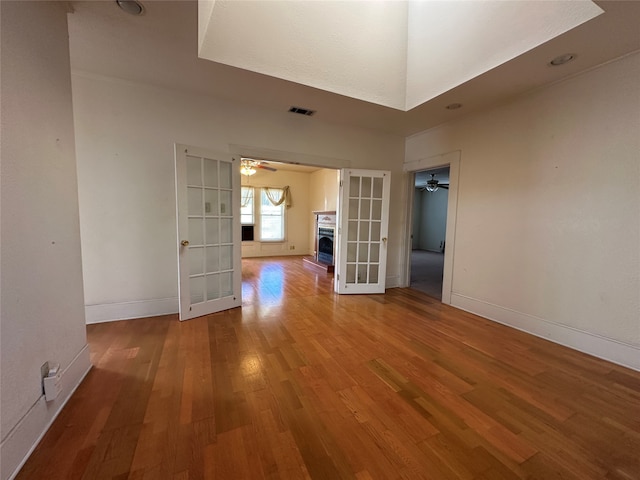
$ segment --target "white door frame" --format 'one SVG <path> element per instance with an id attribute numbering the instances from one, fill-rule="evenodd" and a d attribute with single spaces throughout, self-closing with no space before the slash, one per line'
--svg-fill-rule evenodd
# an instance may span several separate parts
<path id="1" fill-rule="evenodd" d="M 453 280 L 453 271 L 455 248 L 455 238 L 457 214 L 458 187 L 461 152 L 460 150 L 405 163 L 403 169 L 406 174 L 407 202 L 407 216 L 405 220 L 406 230 L 406 239 L 404 260 L 405 272 L 403 285 L 410 286 L 410 268 L 412 245 L 411 233 L 412 225 L 413 204 L 415 189 L 415 172 L 447 166 L 450 168 L 447 215 L 443 279 L 442 303 L 451 304 Z"/>
<path id="2" fill-rule="evenodd" d="M 315 167 L 322 169 L 327 169 L 339 171 L 342 169 L 351 167 L 351 161 L 346 159 L 329 157 L 298 152 L 272 149 L 254 145 L 242 144 L 229 144 L 228 147 L 233 157 L 239 159 L 242 157 L 259 158 L 266 159 L 276 162 Z M 336 197 L 336 212 L 339 206 L 339 201 Z M 333 263 L 337 265 L 338 258 L 336 256 Z M 336 255 L 340 249 L 336 248 Z M 338 189 L 338 196 L 339 198 L 339 187 Z"/>

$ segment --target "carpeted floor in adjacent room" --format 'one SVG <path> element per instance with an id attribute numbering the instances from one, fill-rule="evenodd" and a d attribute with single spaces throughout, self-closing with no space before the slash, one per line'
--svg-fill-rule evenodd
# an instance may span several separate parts
<path id="1" fill-rule="evenodd" d="M 410 287 L 440 300 L 442 296 L 444 253 L 434 252 L 422 250 L 413 250 L 411 256 L 411 266 Z"/>

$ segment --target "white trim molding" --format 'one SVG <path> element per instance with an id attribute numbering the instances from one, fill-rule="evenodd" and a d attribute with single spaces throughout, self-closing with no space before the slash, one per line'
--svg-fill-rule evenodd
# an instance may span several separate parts
<path id="1" fill-rule="evenodd" d="M 623 366 L 640 372 L 640 347 L 629 344 L 571 327 L 538 317 L 513 310 L 487 302 L 456 293 L 452 293 L 452 306 L 550 341 Z"/>
<path id="2" fill-rule="evenodd" d="M 407 191 L 407 204 L 405 221 L 406 237 L 403 259 L 404 280 L 401 284 L 410 286 L 411 239 L 413 198 L 415 188 L 414 181 L 414 173 L 420 171 L 427 170 L 448 165 L 450 170 L 449 179 L 448 201 L 445 238 L 446 246 L 444 257 L 442 303 L 450 305 L 453 285 L 453 267 L 455 251 L 455 240 L 457 220 L 458 187 L 461 156 L 461 149 L 446 153 L 410 162 L 403 163 L 403 170 L 408 176 L 406 187 Z"/>
<path id="3" fill-rule="evenodd" d="M 85 345 L 61 374 L 62 391 L 55 400 L 47 402 L 43 393 L 35 403 L 7 436 L 0 445 L 1 467 L 0 478 L 12 480 L 17 474 L 72 395 L 88 373 L 91 368 L 89 345 Z"/>
<path id="4" fill-rule="evenodd" d="M 86 323 L 89 324 L 132 319 L 172 314 L 178 313 L 178 297 L 164 298 L 138 301 L 115 303 L 88 305 L 85 306 Z"/>
<path id="5" fill-rule="evenodd" d="M 386 278 L 385 289 L 396 288 L 401 286 L 400 281 L 400 275 L 394 275 L 390 276 L 386 276 Z"/>

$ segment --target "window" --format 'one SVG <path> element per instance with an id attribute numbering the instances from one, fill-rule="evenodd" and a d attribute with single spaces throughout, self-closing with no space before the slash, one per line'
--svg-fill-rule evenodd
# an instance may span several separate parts
<path id="1" fill-rule="evenodd" d="M 268 197 L 266 189 L 261 189 L 260 214 L 260 239 L 264 241 L 284 241 L 284 202 L 277 206 L 273 204 L 269 197 L 274 198 L 280 197 L 285 194 L 282 189 L 271 188 Z"/>
<path id="2" fill-rule="evenodd" d="M 262 241 L 285 241 L 285 235 L 284 217 L 285 213 L 285 200 L 287 188 L 262 188 L 243 186 L 241 190 L 241 224 L 248 229 L 256 225 L 256 231 L 260 231 L 257 240 Z M 243 233 L 243 239 L 248 241 L 253 239 L 253 230 L 249 236 L 248 230 L 245 239 L 245 233 Z M 279 206 L 273 204 L 281 202 Z M 259 195 L 258 199 L 254 198 Z"/>
<path id="3" fill-rule="evenodd" d="M 244 185 L 241 189 L 241 225 L 255 225 L 254 212 L 254 187 L 244 187 Z"/>

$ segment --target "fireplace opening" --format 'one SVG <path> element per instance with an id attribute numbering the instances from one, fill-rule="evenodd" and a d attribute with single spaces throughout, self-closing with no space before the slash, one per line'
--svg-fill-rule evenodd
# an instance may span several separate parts
<path id="1" fill-rule="evenodd" d="M 317 260 L 322 263 L 328 265 L 333 265 L 334 240 L 335 228 L 323 226 L 318 228 L 318 247 Z"/>

